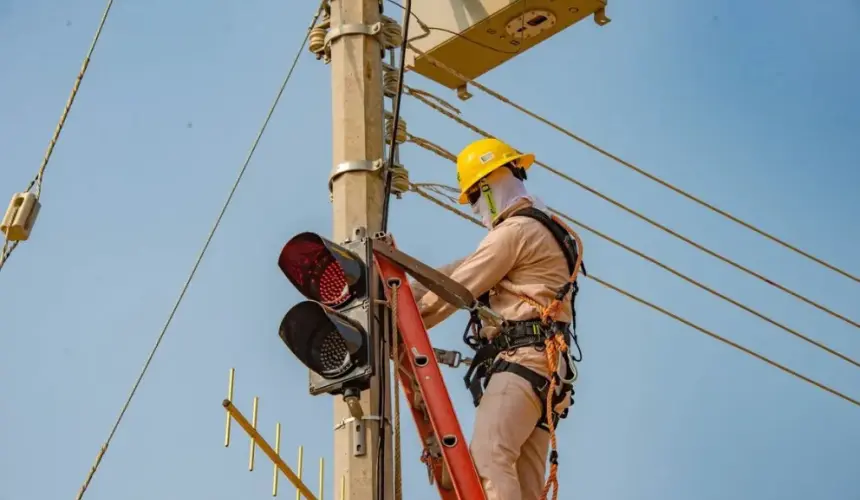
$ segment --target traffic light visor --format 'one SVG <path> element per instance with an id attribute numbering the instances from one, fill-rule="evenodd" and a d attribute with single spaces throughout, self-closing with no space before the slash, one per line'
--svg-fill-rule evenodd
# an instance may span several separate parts
<path id="1" fill-rule="evenodd" d="M 293 237 L 283 248 L 278 261 L 280 269 L 298 290 L 307 298 L 334 308 L 340 307 L 366 291 L 366 267 L 358 256 L 346 249 L 312 232 L 305 232 Z"/>
<path id="2" fill-rule="evenodd" d="M 310 369 L 327 379 L 338 378 L 350 372 L 367 356 L 367 334 L 358 324 L 315 301 L 305 301 L 296 305 L 284 316 L 279 329 L 279 335 L 282 340 L 298 359 Z"/>

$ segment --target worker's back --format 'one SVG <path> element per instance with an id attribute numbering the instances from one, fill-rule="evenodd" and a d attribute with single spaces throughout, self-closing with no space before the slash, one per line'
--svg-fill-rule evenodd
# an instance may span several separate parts
<path id="1" fill-rule="evenodd" d="M 500 216 L 501 221 L 490 231 L 505 234 L 504 241 L 495 242 L 499 247 L 506 246 L 505 252 L 512 262 L 512 266 L 496 285 L 490 290 L 490 308 L 507 321 L 523 321 L 540 319 L 541 311 L 534 302 L 545 308 L 554 300 L 557 292 L 569 279 L 570 273 L 564 253 L 550 231 L 540 221 L 524 216 L 510 216 L 518 211 L 531 206 L 529 200 L 523 200 L 506 209 Z M 501 352 L 500 357 L 505 360 L 519 364 L 546 375 L 549 371 L 546 355 L 533 347 L 523 347 L 511 352 Z M 570 301 L 564 300 L 555 320 L 561 322 L 569 322 L 572 315 Z M 492 339 L 498 334 L 498 329 L 491 325 L 482 329 L 482 336 Z"/>
<path id="2" fill-rule="evenodd" d="M 523 216 L 508 216 L 492 230 L 501 230 L 503 226 L 516 226 L 520 241 L 516 242 L 515 263 L 498 285 L 490 293 L 490 305 L 493 310 L 507 320 L 526 320 L 540 318 L 540 312 L 537 308 L 522 297 L 529 297 L 545 308 L 553 301 L 557 292 L 568 280 L 570 276 L 567 261 L 561 248 L 548 229 L 540 222 L 532 218 Z M 571 318 L 571 309 L 569 301 L 565 301 L 555 320 L 562 322 L 569 322 Z M 513 206 L 507 211 L 511 214 L 530 205 L 527 201 Z"/>

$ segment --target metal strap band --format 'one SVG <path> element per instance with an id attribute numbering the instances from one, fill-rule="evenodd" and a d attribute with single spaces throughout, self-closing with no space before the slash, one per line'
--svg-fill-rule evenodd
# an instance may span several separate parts
<path id="1" fill-rule="evenodd" d="M 334 167 L 329 179 L 329 191 L 331 192 L 333 187 L 333 183 L 335 179 L 344 173 L 349 172 L 360 171 L 373 172 L 381 170 L 384 164 L 380 158 L 379 160 L 358 160 L 342 162 Z"/>

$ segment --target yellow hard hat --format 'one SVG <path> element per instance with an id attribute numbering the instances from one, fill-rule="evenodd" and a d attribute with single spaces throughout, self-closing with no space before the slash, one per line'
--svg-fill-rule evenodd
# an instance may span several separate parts
<path id="1" fill-rule="evenodd" d="M 457 178 L 460 189 L 459 204 L 468 204 L 468 191 L 483 178 L 495 170 L 511 162 L 516 162 L 519 168 L 528 169 L 536 159 L 532 153 L 523 154 L 519 153 L 510 146 L 495 138 L 489 138 L 476 141 L 469 145 L 460 152 L 457 158 Z"/>

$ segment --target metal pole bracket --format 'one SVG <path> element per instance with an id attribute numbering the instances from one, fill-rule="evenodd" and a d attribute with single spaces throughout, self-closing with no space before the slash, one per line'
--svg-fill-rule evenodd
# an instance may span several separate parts
<path id="1" fill-rule="evenodd" d="M 344 162 L 337 165 L 333 169 L 329 179 L 329 191 L 332 192 L 333 184 L 334 180 L 341 175 L 347 172 L 361 171 L 372 172 L 381 171 L 384 165 L 384 161 L 381 158 L 376 160 L 357 160 Z"/>
<path id="2" fill-rule="evenodd" d="M 364 416 L 359 419 L 352 417 L 345 418 L 341 422 L 334 426 L 335 431 L 345 428 L 350 424 L 352 436 L 351 443 L 352 452 L 354 456 L 363 456 L 367 454 L 366 437 L 366 428 L 363 421 L 372 420 L 380 422 L 380 428 L 379 432 L 384 432 L 384 426 L 389 424 L 387 420 L 374 415 Z"/>
<path id="3" fill-rule="evenodd" d="M 380 44 L 384 44 L 381 36 L 383 25 L 381 21 L 369 25 L 361 24 L 344 24 L 333 27 L 329 30 L 324 39 L 324 47 L 328 50 L 333 41 L 343 36 L 352 35 L 362 35 L 377 38 Z"/>

